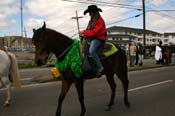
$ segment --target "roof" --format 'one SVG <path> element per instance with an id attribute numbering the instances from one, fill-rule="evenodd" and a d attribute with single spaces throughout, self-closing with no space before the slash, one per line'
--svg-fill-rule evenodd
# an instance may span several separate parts
<path id="1" fill-rule="evenodd" d="M 132 35 L 126 34 L 108 34 L 107 36 L 111 38 L 112 37 L 121 37 L 124 38 L 122 37 L 129 38 L 137 38 L 137 37 Z"/>
<path id="2" fill-rule="evenodd" d="M 117 26 L 113 26 L 108 28 L 107 27 L 107 31 L 111 31 L 124 32 L 122 31 L 126 32 L 130 32 L 143 33 L 143 29 L 133 28 L 127 27 Z M 146 32 L 146 34 L 157 34 L 161 35 L 163 34 L 153 31 L 149 30 L 145 30 Z"/>
<path id="3" fill-rule="evenodd" d="M 175 31 L 174 33 L 172 32 L 170 33 L 164 33 L 164 35 L 165 37 L 170 36 L 175 36 Z"/>

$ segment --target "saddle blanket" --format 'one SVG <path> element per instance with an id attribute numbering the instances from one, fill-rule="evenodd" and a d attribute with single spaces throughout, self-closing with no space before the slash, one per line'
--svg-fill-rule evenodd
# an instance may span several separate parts
<path id="1" fill-rule="evenodd" d="M 117 52 L 118 51 L 118 47 L 117 49 L 116 46 L 113 44 L 109 42 L 106 42 L 104 48 L 102 50 L 102 54 L 106 57 L 110 56 Z"/>

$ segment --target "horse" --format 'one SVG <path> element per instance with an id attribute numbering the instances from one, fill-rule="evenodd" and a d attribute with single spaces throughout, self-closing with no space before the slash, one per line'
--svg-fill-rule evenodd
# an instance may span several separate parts
<path id="1" fill-rule="evenodd" d="M 12 53 L 7 51 L 1 50 L 0 51 L 0 61 L 1 59 L 0 64 L 0 87 L 1 89 L 4 85 L 6 88 L 7 92 L 6 99 L 4 105 L 5 106 L 6 106 L 10 105 L 11 97 L 11 89 L 12 81 L 14 86 L 14 87 L 19 88 L 20 88 L 20 79 L 18 67 L 16 56 Z"/>
<path id="2" fill-rule="evenodd" d="M 65 35 L 52 29 L 48 28 L 46 28 L 46 26 L 45 21 L 43 25 L 43 26 L 37 29 L 33 29 L 33 34 L 32 41 L 35 46 L 35 63 L 39 66 L 45 65 L 51 53 L 55 55 L 58 59 L 64 59 L 69 49 L 73 42 L 73 39 L 72 39 Z M 129 82 L 128 77 L 127 58 L 125 54 L 124 50 L 120 49 L 116 53 L 109 57 L 102 60 L 102 63 L 104 67 L 104 74 L 106 75 L 107 81 L 110 86 L 111 91 L 110 100 L 108 105 L 107 110 L 111 110 L 111 108 L 114 104 L 115 94 L 116 88 L 116 84 L 114 78 L 115 73 L 121 81 L 123 86 L 124 96 L 124 103 L 127 108 L 129 108 L 130 104 L 128 100 L 128 90 Z M 61 71 L 62 79 L 62 87 L 60 95 L 58 99 L 58 103 L 56 112 L 56 116 L 61 116 L 62 104 L 63 101 L 66 95 L 69 90 L 70 86 L 74 83 L 77 91 L 81 108 L 80 116 L 85 116 L 86 110 L 84 102 L 84 79 L 83 77 L 79 78 L 76 77 L 72 70 L 67 70 L 62 72 Z"/>

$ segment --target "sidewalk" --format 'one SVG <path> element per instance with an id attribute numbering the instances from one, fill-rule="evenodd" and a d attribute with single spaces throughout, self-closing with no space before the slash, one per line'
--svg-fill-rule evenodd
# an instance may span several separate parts
<path id="1" fill-rule="evenodd" d="M 144 59 L 143 61 L 143 65 L 142 66 L 136 65 L 134 67 L 130 67 L 129 65 L 129 61 L 128 63 L 128 67 L 129 71 L 141 70 L 153 68 L 165 67 L 170 66 L 174 66 L 175 65 L 174 60 L 175 59 L 172 59 L 172 63 L 168 65 L 164 64 L 156 64 L 156 60 L 151 58 L 149 59 Z"/>
<path id="2" fill-rule="evenodd" d="M 134 67 L 130 67 L 129 65 L 129 61 L 128 64 L 128 71 L 144 70 L 145 69 L 157 68 L 162 67 L 175 66 L 174 61 L 174 59 L 173 59 L 171 64 L 169 65 L 156 64 L 156 63 L 155 59 L 144 59 L 143 62 L 143 66 L 141 66 L 135 65 Z M 44 68 L 43 69 L 41 68 L 38 68 L 38 70 L 42 71 L 40 72 L 41 74 L 42 72 L 43 71 L 44 71 L 46 74 L 46 69 L 47 69 L 48 75 L 45 74 L 44 76 L 44 74 L 39 76 L 36 76 L 31 80 L 38 83 L 42 83 L 52 81 L 59 80 L 61 79 L 57 79 L 53 77 L 50 71 L 51 68 Z M 37 69 L 32 69 L 31 71 L 34 70 L 35 70 Z M 29 71 L 30 69 L 28 70 L 28 74 L 30 71 Z"/>

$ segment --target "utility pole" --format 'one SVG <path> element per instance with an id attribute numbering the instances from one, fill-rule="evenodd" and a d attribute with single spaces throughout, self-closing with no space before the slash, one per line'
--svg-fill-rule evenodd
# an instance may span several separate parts
<path id="1" fill-rule="evenodd" d="M 84 17 L 80 16 L 78 16 L 78 12 L 76 10 L 76 17 L 72 17 L 72 19 L 76 19 L 77 20 L 77 24 L 79 39 L 80 37 L 80 32 L 79 23 L 79 19 Z"/>
<path id="2" fill-rule="evenodd" d="M 21 1 L 21 36 L 23 39 L 23 4 L 22 0 Z"/>
<path id="3" fill-rule="evenodd" d="M 24 36 L 26 40 L 27 38 L 27 32 L 25 26 L 24 28 Z"/>
<path id="4" fill-rule="evenodd" d="M 145 0 L 142 0 L 143 14 L 143 45 L 146 46 L 146 24 L 145 11 Z"/>

